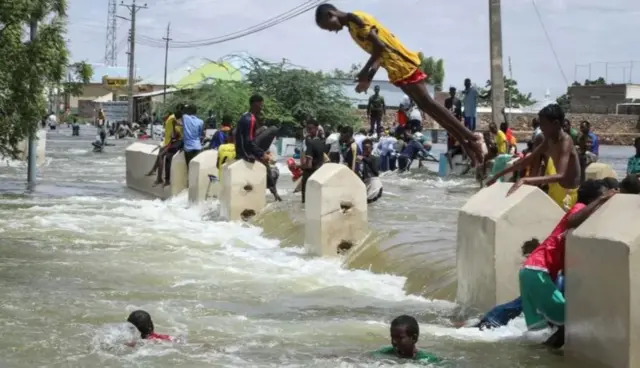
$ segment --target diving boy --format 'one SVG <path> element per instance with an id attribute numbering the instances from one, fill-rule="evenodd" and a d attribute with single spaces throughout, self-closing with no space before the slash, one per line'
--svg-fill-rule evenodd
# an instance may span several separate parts
<path id="1" fill-rule="evenodd" d="M 380 65 L 387 71 L 390 81 L 403 90 L 406 95 L 417 104 L 420 109 L 431 116 L 457 140 L 472 159 L 474 164 L 482 163 L 482 155 L 481 148 L 472 132 L 468 129 L 448 110 L 442 105 L 438 103 L 429 95 L 425 81 L 427 77 L 419 68 L 420 62 L 418 54 L 409 50 L 386 28 L 381 25 L 375 18 L 363 12 L 357 12 L 347 13 L 339 10 L 331 4 L 320 4 L 316 10 L 316 23 L 321 29 L 338 32 L 346 27 L 354 41 L 365 51 L 371 55 L 357 77 L 358 81 L 356 92 L 366 92 Z"/>
<path id="2" fill-rule="evenodd" d="M 406 315 L 401 315 L 392 321 L 390 327 L 391 346 L 383 347 L 372 353 L 375 356 L 391 356 L 403 359 L 408 359 L 418 361 L 425 363 L 440 363 L 442 359 L 418 349 L 416 345 L 419 335 L 419 327 L 418 323 L 414 317 Z"/>
<path id="3" fill-rule="evenodd" d="M 550 104 L 540 110 L 538 114 L 541 129 L 544 137 L 542 143 L 529 155 L 497 173 L 488 183 L 489 186 L 494 183 L 500 178 L 509 173 L 521 170 L 541 160 L 543 154 L 552 159 L 557 173 L 549 176 L 534 176 L 521 178 L 512 186 L 507 195 L 512 193 L 523 185 L 541 186 L 556 183 L 567 191 L 567 207 L 572 207 L 576 200 L 575 189 L 580 186 L 580 162 L 571 137 L 562 129 L 565 116 L 564 112 L 558 104 Z"/>

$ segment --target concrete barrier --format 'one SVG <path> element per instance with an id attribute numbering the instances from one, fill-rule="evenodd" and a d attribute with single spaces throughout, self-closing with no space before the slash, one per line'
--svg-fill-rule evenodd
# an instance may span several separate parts
<path id="1" fill-rule="evenodd" d="M 354 246 L 366 236 L 368 226 L 366 189 L 365 185 L 359 177 L 343 164 L 326 163 L 308 179 L 306 190 L 305 219 L 305 246 L 308 252 L 315 255 L 334 257 L 342 250 L 347 250 Z"/>
<path id="2" fill-rule="evenodd" d="M 218 176 L 218 170 L 217 166 L 218 154 L 218 150 L 205 150 L 192 159 L 189 164 L 188 181 L 188 196 L 190 202 L 199 202 L 203 201 L 207 198 L 213 197 L 217 197 L 219 193 L 219 183 L 218 181 L 210 183 L 209 175 L 213 175 Z"/>
<path id="3" fill-rule="evenodd" d="M 567 237 L 565 265 L 567 269 L 565 291 L 567 314 L 565 325 L 565 332 L 567 336 L 565 350 L 566 354 L 590 362 L 584 366 L 593 367 L 604 366 L 614 368 L 640 368 L 640 353 L 634 350 L 640 345 L 640 274 L 640 255 L 637 248 L 640 247 L 640 229 L 637 225 L 637 215 L 640 211 L 640 196 L 628 194 L 617 194 L 606 203 L 579 227 Z"/>
<path id="4" fill-rule="evenodd" d="M 496 183 L 491 186 L 483 189 L 469 199 L 459 212 L 457 228 L 457 277 L 458 281 L 457 300 L 464 308 L 475 308 L 483 312 L 492 308 L 496 305 L 512 300 L 520 295 L 518 274 L 523 258 L 520 248 L 524 242 L 537 237 L 541 242 L 547 237 L 565 212 L 543 192 L 539 188 L 525 185 L 510 195 L 505 196 L 513 184 L 509 183 Z"/>
<path id="5" fill-rule="evenodd" d="M 586 168 L 585 173 L 585 179 L 588 180 L 590 179 L 597 180 L 603 179 L 608 177 L 617 178 L 616 172 L 612 167 L 608 165 L 603 163 L 596 162 L 591 164 Z"/>
<path id="6" fill-rule="evenodd" d="M 184 154 L 180 152 L 174 155 L 172 159 L 170 176 L 171 180 L 171 185 L 165 187 L 162 185 L 153 186 L 156 176 L 145 176 L 153 166 L 157 157 L 158 150 L 153 150 L 159 146 L 152 144 L 148 144 L 140 142 L 135 142 L 126 148 L 125 154 L 126 166 L 126 183 L 128 188 L 163 199 L 169 198 L 178 194 L 187 188 L 187 169 Z"/>
<path id="7" fill-rule="evenodd" d="M 238 160 L 231 163 L 226 163 L 223 166 L 222 178 L 219 197 L 220 203 L 220 214 L 222 218 L 230 221 L 234 221 L 248 218 L 256 214 L 262 210 L 266 204 L 266 167 L 259 162 L 249 163 L 243 160 Z"/>
<path id="8" fill-rule="evenodd" d="M 36 134 L 37 141 L 36 156 L 36 164 L 39 166 L 45 163 L 46 155 L 46 145 L 47 131 L 44 129 L 39 129 Z M 28 160 L 28 149 L 29 151 L 28 139 L 18 142 L 17 149 L 21 151 L 18 157 L 19 160 L 26 161 Z"/>

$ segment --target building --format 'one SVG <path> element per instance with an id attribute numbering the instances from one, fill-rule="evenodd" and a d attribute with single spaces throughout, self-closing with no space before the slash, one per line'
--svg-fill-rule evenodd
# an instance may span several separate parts
<path id="1" fill-rule="evenodd" d="M 568 92 L 571 97 L 571 103 L 570 108 L 572 113 L 620 114 L 640 114 L 640 85 L 634 84 L 609 84 L 607 85 L 598 85 L 576 86 L 570 87 Z"/>

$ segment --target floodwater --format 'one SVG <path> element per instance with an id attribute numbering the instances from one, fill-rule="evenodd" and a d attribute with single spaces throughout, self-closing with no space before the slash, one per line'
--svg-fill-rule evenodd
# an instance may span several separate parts
<path id="1" fill-rule="evenodd" d="M 366 251 L 345 261 L 309 257 L 301 247 L 303 226 L 299 197 L 291 194 L 291 178 L 285 174 L 280 178 L 285 204 L 272 204 L 253 226 L 216 221 L 216 202 L 190 207 L 184 195 L 168 201 L 151 200 L 125 188 L 124 147 L 132 141 L 116 141 L 101 154 L 92 153 L 90 144 L 96 130 L 84 126 L 80 137 L 73 137 L 66 127 L 48 135 L 46 165 L 39 169 L 37 190 L 25 193 L 26 168 L 23 163 L 12 162 L 0 164 L 0 367 L 392 367 L 393 361 L 371 359 L 367 352 L 389 343 L 388 323 L 399 314 L 416 315 L 421 327 L 419 347 L 447 359 L 451 367 L 571 367 L 561 355 L 551 353 L 535 344 L 536 336 L 525 335 L 523 319 L 517 319 L 508 326 L 492 331 L 453 328 L 451 320 L 455 315 L 455 234 L 457 210 L 477 188 L 470 180 L 441 180 L 425 171 L 402 176 L 384 176 L 385 196 L 369 208 L 373 231 Z M 118 325 L 136 308 L 151 312 L 158 332 L 180 337 L 176 343 L 146 343 L 130 349 L 121 343 L 127 336 Z M 630 147 L 601 147 L 601 160 L 612 164 L 620 173 L 632 151 Z"/>

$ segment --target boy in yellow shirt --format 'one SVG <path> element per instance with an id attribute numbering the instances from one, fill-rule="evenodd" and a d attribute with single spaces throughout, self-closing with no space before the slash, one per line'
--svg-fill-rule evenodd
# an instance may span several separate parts
<path id="1" fill-rule="evenodd" d="M 421 110 L 433 117 L 441 126 L 459 142 L 473 162 L 474 166 L 482 162 L 483 158 L 481 146 L 473 132 L 468 129 L 448 110 L 442 105 L 436 102 L 428 93 L 426 82 L 427 76 L 420 69 L 420 59 L 417 53 L 409 50 L 386 28 L 370 15 L 363 12 L 357 12 L 347 13 L 339 10 L 331 4 L 322 4 L 316 8 L 316 23 L 321 29 L 337 32 L 347 27 L 352 38 L 363 50 L 371 55 L 357 77 L 358 81 L 356 92 L 366 92 L 380 65 L 387 71 L 390 81 L 403 90 L 405 94 L 411 98 Z"/>
<path id="2" fill-rule="evenodd" d="M 234 134 L 227 134 L 225 138 L 225 142 L 218 147 L 218 156 L 217 167 L 219 171 L 218 174 L 218 179 L 220 182 L 222 175 L 222 168 L 225 163 L 234 161 L 236 156 L 236 152 L 234 138 Z"/>

